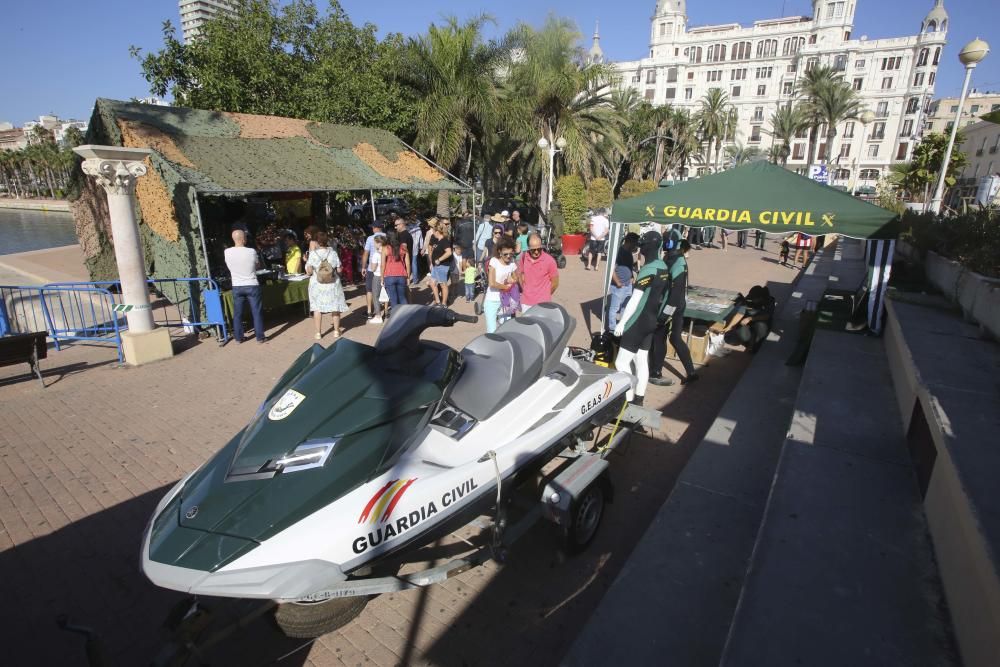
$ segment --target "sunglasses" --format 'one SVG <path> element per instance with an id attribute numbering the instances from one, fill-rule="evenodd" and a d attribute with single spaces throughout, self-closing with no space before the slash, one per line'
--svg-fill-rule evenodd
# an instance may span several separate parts
<path id="1" fill-rule="evenodd" d="M 542 248 L 538 247 L 540 248 L 529 248 L 528 251 L 530 253 L 540 253 L 542 250 Z"/>
<path id="2" fill-rule="evenodd" d="M 494 231 L 493 236 L 499 236 L 503 234 L 500 232 L 495 232 Z"/>
<path id="3" fill-rule="evenodd" d="M 500 256 L 500 257 L 505 258 L 511 258 L 513 257 L 513 253 L 502 253 Z"/>

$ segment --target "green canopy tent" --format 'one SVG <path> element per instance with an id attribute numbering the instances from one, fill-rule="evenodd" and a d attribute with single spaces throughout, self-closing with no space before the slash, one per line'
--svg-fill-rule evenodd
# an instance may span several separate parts
<path id="1" fill-rule="evenodd" d="M 768 233 L 790 234 L 796 232 L 812 235 L 836 234 L 868 241 L 867 256 L 869 267 L 869 327 L 876 332 L 881 330 L 884 293 L 888 282 L 895 239 L 898 234 L 898 216 L 892 212 L 768 162 L 754 162 L 719 173 L 688 181 L 639 196 L 616 202 L 612 216 L 613 226 L 608 266 L 613 267 L 614 256 L 623 234 L 623 224 L 648 222 L 704 227 L 716 226 L 731 230 L 761 230 Z M 610 283 L 610 272 L 606 278 L 606 285 Z"/>

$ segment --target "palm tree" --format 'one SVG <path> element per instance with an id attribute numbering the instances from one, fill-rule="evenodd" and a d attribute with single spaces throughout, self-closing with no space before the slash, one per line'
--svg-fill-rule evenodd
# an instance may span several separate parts
<path id="1" fill-rule="evenodd" d="M 835 151 L 834 143 L 837 133 L 837 126 L 846 120 L 857 119 L 864 109 L 862 102 L 851 85 L 838 78 L 819 86 L 809 103 L 815 114 L 826 127 L 826 164 L 839 164 L 839 152 Z"/>
<path id="2" fill-rule="evenodd" d="M 697 116 L 701 138 L 707 144 L 706 163 L 711 162 L 713 142 L 716 148 L 716 158 L 715 163 L 717 171 L 723 141 L 727 140 L 733 129 L 734 123 L 733 107 L 730 103 L 728 94 L 719 88 L 711 88 L 701 100 Z"/>
<path id="3" fill-rule="evenodd" d="M 580 34 L 570 21 L 549 15 L 540 31 L 522 24 L 516 29 L 513 37 L 518 47 L 518 56 L 513 63 L 502 93 L 503 120 L 520 144 L 518 159 L 537 176 L 542 175 L 543 167 L 536 144 L 541 137 L 553 145 L 560 137 L 567 143 L 558 158 L 564 167 L 588 180 L 613 158 L 609 157 L 620 140 L 623 119 L 615 113 L 612 103 L 612 85 L 617 74 L 609 65 L 589 63 L 579 45 Z M 547 201 L 547 178 L 541 178 L 542 201 Z"/>
<path id="4" fill-rule="evenodd" d="M 453 17 L 446 18 L 444 26 L 430 25 L 427 34 L 409 41 L 402 78 L 419 93 L 416 114 L 417 146 L 440 164 L 468 180 L 474 155 L 483 153 L 482 144 L 497 125 L 499 109 L 497 77 L 507 64 L 509 50 L 505 44 L 496 42 L 485 43 L 482 36 L 483 26 L 493 19 L 481 14 L 461 24 Z M 447 202 L 447 192 L 439 195 L 439 213 L 446 214 Z"/>
<path id="5" fill-rule="evenodd" d="M 697 154 L 700 149 L 700 139 L 698 133 L 698 124 L 696 119 L 689 110 L 678 109 L 674 111 L 670 122 L 670 147 L 667 157 L 666 164 L 667 174 L 676 173 L 678 177 L 682 175 L 688 163 L 691 156 Z"/>
<path id="6" fill-rule="evenodd" d="M 809 126 L 807 117 L 800 104 L 788 104 L 778 108 L 772 115 L 770 119 L 771 128 L 768 132 L 773 138 L 771 155 L 772 161 L 776 164 L 785 165 L 791 152 L 791 143 L 797 133 Z"/>
<path id="7" fill-rule="evenodd" d="M 821 97 L 821 91 L 832 82 L 840 80 L 840 73 L 830 66 L 820 65 L 807 70 L 796 84 L 796 95 L 802 104 L 802 111 L 807 120 L 807 125 L 810 129 L 807 156 L 807 168 L 812 166 L 815 161 L 815 154 L 818 142 L 817 137 L 819 128 L 824 121 L 821 107 L 813 102 Z"/>
<path id="8" fill-rule="evenodd" d="M 761 148 L 754 146 L 746 146 L 741 143 L 737 142 L 732 145 L 726 147 L 725 153 L 730 163 L 730 166 L 737 166 L 754 160 L 758 158 L 762 155 Z"/>

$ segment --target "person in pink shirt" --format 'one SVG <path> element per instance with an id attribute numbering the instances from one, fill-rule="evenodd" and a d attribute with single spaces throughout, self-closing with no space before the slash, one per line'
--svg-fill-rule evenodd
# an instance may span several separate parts
<path id="1" fill-rule="evenodd" d="M 522 291 L 521 300 L 522 312 L 527 312 L 532 306 L 550 301 L 559 284 L 558 270 L 554 258 L 543 250 L 541 238 L 538 234 L 531 234 L 528 239 L 528 247 L 527 251 L 520 260 L 520 282 Z"/>

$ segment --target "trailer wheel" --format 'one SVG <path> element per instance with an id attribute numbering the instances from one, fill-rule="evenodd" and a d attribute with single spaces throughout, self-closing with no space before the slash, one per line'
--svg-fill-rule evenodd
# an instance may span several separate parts
<path id="1" fill-rule="evenodd" d="M 598 478 L 586 489 L 577 501 L 572 505 L 570 515 L 570 525 L 565 529 L 564 538 L 566 551 L 572 554 L 578 553 L 586 548 L 595 536 L 603 516 L 607 496 L 604 478 Z"/>
<path id="2" fill-rule="evenodd" d="M 296 638 L 316 638 L 340 628 L 352 621 L 362 612 L 370 598 L 366 596 L 334 598 L 321 602 L 309 603 L 284 603 L 277 606 L 274 613 L 275 622 L 286 636 Z"/>

